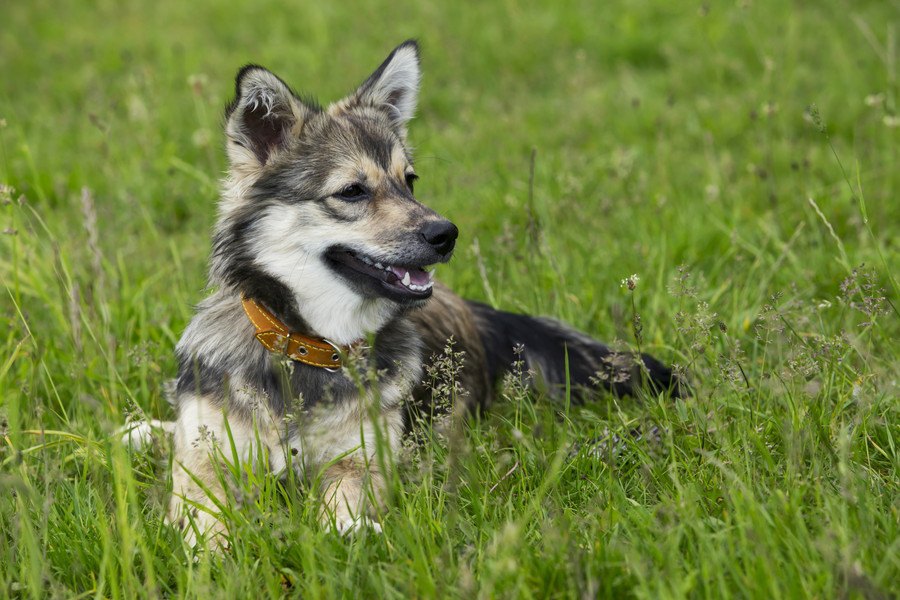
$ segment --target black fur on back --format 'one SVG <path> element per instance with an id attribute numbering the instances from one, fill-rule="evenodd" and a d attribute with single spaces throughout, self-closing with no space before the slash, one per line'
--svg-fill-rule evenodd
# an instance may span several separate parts
<path id="1" fill-rule="evenodd" d="M 509 370 L 515 360 L 524 360 L 528 369 L 534 371 L 538 385 L 546 386 L 550 392 L 559 392 L 566 385 L 566 359 L 568 354 L 569 381 L 574 399 L 582 399 L 601 386 L 618 395 L 632 395 L 643 386 L 653 393 L 668 391 L 672 397 L 680 397 L 682 390 L 672 370 L 650 355 L 641 354 L 642 369 L 635 353 L 619 353 L 599 342 L 555 320 L 500 311 L 478 302 L 467 301 L 476 318 L 484 347 L 491 381 L 496 382 Z M 523 349 L 518 357 L 514 349 L 520 345 Z"/>

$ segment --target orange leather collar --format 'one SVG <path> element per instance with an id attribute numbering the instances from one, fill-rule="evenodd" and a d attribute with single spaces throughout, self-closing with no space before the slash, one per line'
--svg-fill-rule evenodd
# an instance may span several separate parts
<path id="1" fill-rule="evenodd" d="M 340 347 L 326 339 L 312 338 L 289 330 L 285 324 L 264 307 L 252 299 L 242 297 L 243 309 L 256 330 L 256 339 L 271 352 L 285 355 L 292 360 L 333 371 L 339 370 L 342 365 L 341 356 L 349 351 L 349 347 Z"/>

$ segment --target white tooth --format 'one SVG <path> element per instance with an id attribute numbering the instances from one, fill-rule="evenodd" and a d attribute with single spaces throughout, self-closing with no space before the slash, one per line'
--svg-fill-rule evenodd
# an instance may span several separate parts
<path id="1" fill-rule="evenodd" d="M 431 281 L 429 281 L 426 285 L 422 287 L 423 290 L 430 289 L 434 286 L 434 283 Z"/>
<path id="2" fill-rule="evenodd" d="M 374 266 L 379 269 L 384 269 L 385 267 L 380 262 L 376 262 Z"/>
<path id="3" fill-rule="evenodd" d="M 402 280 L 402 284 L 407 287 L 410 286 L 411 280 L 409 272 L 407 271 L 404 276 Z"/>
<path id="4" fill-rule="evenodd" d="M 428 271 L 428 275 L 429 281 L 433 278 L 436 271 L 436 269 L 431 269 L 433 270 Z"/>

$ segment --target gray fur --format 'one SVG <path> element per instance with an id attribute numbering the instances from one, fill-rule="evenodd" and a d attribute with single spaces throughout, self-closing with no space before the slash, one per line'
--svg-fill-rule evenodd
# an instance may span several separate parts
<path id="1" fill-rule="evenodd" d="M 357 401 L 360 385 L 374 393 L 380 394 L 364 376 L 370 365 L 377 370 L 379 387 L 413 388 L 421 378 L 421 360 L 423 341 L 411 323 L 403 319 L 394 319 L 375 335 L 373 347 L 363 351 L 358 363 L 338 373 L 288 360 L 265 349 L 255 338 L 255 330 L 242 308 L 239 295 L 233 290 L 217 291 L 197 306 L 196 314 L 186 329 L 176 348 L 179 365 L 179 374 L 176 382 L 176 397 L 189 394 L 198 394 L 211 398 L 231 415 L 249 417 L 257 407 L 248 404 L 248 398 L 263 399 L 274 414 L 281 418 L 292 411 L 319 408 L 321 403 L 337 404 Z M 235 382 L 247 387 L 235 390 Z"/>

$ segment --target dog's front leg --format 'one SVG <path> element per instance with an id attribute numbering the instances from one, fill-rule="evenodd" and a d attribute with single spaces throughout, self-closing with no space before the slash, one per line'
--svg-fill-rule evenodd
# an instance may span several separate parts
<path id="1" fill-rule="evenodd" d="M 206 537 L 212 547 L 218 547 L 224 543 L 225 526 L 218 517 L 217 503 L 224 501 L 225 493 L 214 463 L 214 458 L 211 450 L 197 450 L 176 442 L 173 469 L 173 488 L 168 510 L 167 520 L 183 531 L 184 536 L 189 545 L 195 546 L 199 537 Z"/>
<path id="2" fill-rule="evenodd" d="M 342 456 L 339 460 L 327 465 L 321 473 L 320 486 L 323 503 L 321 516 L 323 524 L 332 525 L 342 534 L 366 526 L 380 533 L 381 527 L 376 519 L 384 504 L 391 465 L 399 450 L 402 437 L 402 413 L 398 406 L 383 410 L 376 423 L 366 415 L 361 425 L 354 419 L 345 420 L 347 430 L 332 430 L 318 441 L 328 443 L 325 447 L 319 447 L 322 456 Z"/>
<path id="3" fill-rule="evenodd" d="M 204 396 L 185 395 L 178 398 L 179 413 L 174 432 L 173 488 L 169 507 L 168 520 L 181 527 L 189 544 L 196 545 L 199 536 L 207 537 L 212 548 L 223 546 L 226 529 L 219 517 L 219 508 L 226 499 L 224 486 L 228 476 L 226 466 L 235 461 L 249 460 L 253 453 L 253 441 L 261 437 L 255 435 L 252 424 L 237 416 L 227 419 L 222 409 Z"/>

